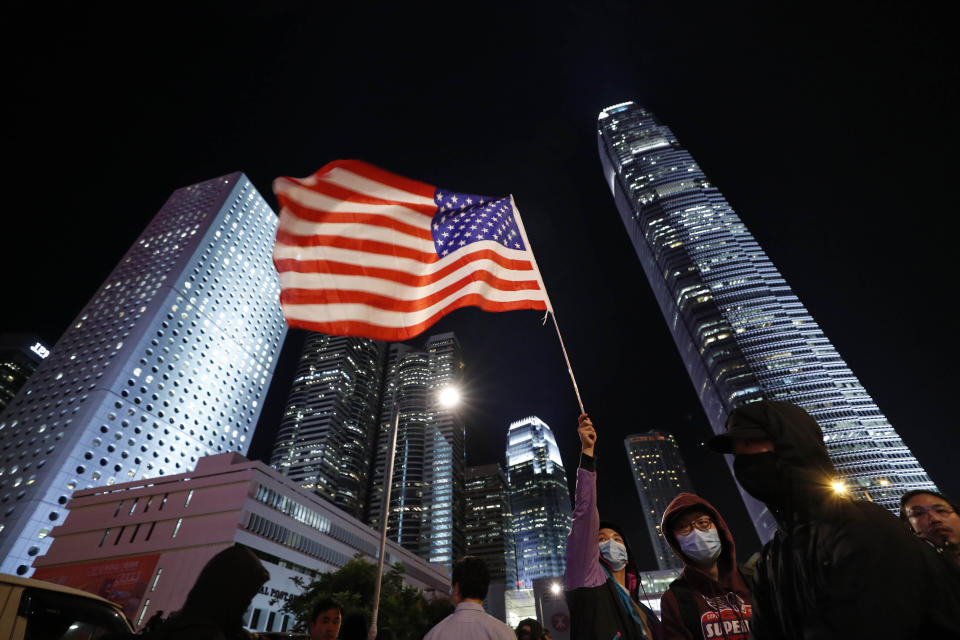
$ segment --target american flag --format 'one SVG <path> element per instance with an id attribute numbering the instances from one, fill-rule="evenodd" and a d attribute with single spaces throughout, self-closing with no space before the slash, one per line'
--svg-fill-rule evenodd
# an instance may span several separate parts
<path id="1" fill-rule="evenodd" d="M 304 179 L 280 177 L 273 183 L 281 208 L 273 259 L 279 274 L 282 310 L 289 325 L 330 334 L 360 336 L 400 342 L 419 335 L 451 310 L 472 305 L 491 312 L 523 309 L 552 310 L 512 197 L 496 198 L 452 192 L 393 174 L 361 161 L 338 159 Z"/>

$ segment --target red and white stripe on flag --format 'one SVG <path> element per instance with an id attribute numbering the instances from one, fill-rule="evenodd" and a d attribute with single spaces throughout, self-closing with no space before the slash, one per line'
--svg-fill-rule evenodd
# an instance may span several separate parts
<path id="1" fill-rule="evenodd" d="M 363 336 L 388 341 L 401 341 L 417 336 L 449 312 L 467 305 L 490 311 L 525 309 L 552 310 L 512 198 L 496 200 L 438 190 L 433 186 L 396 175 L 356 159 L 331 162 L 307 178 L 277 177 L 273 186 L 281 206 L 273 259 L 279 275 L 282 309 L 288 325 L 335 335 Z"/>

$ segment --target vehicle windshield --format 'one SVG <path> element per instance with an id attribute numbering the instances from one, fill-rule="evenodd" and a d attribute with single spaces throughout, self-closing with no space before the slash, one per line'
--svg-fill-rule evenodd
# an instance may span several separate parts
<path id="1" fill-rule="evenodd" d="M 27 618 L 25 640 L 96 640 L 108 634 L 130 632 L 130 627 L 125 617 L 115 609 L 102 601 L 48 590 L 29 588 L 24 593 L 21 603 L 20 614 Z"/>

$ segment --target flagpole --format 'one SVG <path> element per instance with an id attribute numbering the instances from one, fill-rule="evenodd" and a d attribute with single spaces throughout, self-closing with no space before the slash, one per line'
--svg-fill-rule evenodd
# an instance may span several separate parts
<path id="1" fill-rule="evenodd" d="M 511 193 L 510 200 L 513 211 L 522 239 L 530 254 L 530 259 L 534 266 L 537 279 L 546 299 L 547 311 L 550 315 L 553 321 L 570 378 L 572 382 L 576 397 L 581 413 L 586 413 L 565 345 L 556 319 L 556 315 L 548 294 L 538 265 L 536 261 L 532 247 L 527 235 L 518 210 L 513 197 Z"/>

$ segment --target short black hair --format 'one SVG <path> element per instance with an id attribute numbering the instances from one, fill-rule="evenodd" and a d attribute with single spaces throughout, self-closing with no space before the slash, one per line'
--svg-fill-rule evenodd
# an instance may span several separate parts
<path id="1" fill-rule="evenodd" d="M 331 609 L 337 609 L 342 618 L 343 615 L 343 606 L 336 600 L 332 598 L 322 598 L 316 602 L 311 612 L 310 623 L 314 624 L 318 616 L 322 613 Z"/>
<path id="2" fill-rule="evenodd" d="M 483 560 L 476 556 L 467 555 L 454 564 L 452 574 L 451 585 L 459 585 L 460 598 L 481 599 L 486 597 L 490 580 L 488 568 Z"/>
<path id="3" fill-rule="evenodd" d="M 908 518 L 906 514 L 906 504 L 909 500 L 918 495 L 930 495 L 942 500 L 948 504 L 955 511 L 960 513 L 960 505 L 945 495 L 934 490 L 920 489 L 908 491 L 900 497 L 900 503 L 899 516 L 902 521 L 907 522 Z"/>

